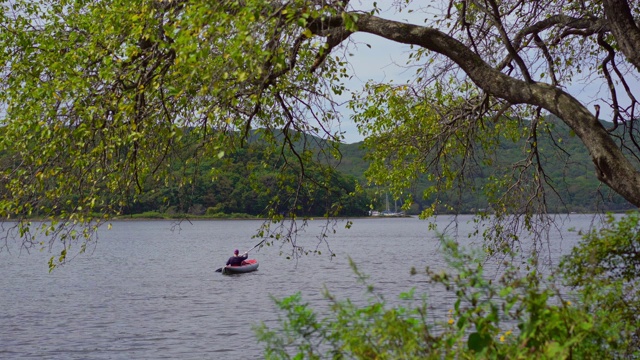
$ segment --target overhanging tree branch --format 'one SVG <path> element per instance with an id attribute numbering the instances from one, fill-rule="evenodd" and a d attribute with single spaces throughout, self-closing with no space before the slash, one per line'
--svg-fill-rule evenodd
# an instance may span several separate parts
<path id="1" fill-rule="evenodd" d="M 445 56 L 457 64 L 477 86 L 493 96 L 503 99 L 513 104 L 527 104 L 540 107 L 559 117 L 572 128 L 588 149 L 596 169 L 597 177 L 633 204 L 640 206 L 640 173 L 625 157 L 595 116 L 589 112 L 583 104 L 561 88 L 543 83 L 531 83 L 502 73 L 485 62 L 480 56 L 456 39 L 434 28 L 426 27 L 389 20 L 367 14 L 359 13 L 351 15 L 357 18 L 356 25 L 358 32 L 370 33 L 395 42 L 422 47 Z M 334 18 L 326 23 L 323 29 L 340 22 Z M 619 181 L 620 177 L 626 180 Z"/>

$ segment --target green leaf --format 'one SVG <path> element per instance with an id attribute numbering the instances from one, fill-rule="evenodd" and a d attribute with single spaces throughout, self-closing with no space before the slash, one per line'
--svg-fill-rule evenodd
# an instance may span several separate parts
<path id="1" fill-rule="evenodd" d="M 469 349 L 476 352 L 481 352 L 487 348 L 491 343 L 491 338 L 485 335 L 482 335 L 477 332 L 473 332 L 475 333 L 470 334 L 468 338 L 467 344 Z"/>

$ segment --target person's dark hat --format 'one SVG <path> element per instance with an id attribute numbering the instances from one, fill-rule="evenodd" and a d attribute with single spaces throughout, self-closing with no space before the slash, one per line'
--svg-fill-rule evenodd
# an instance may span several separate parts
<path id="1" fill-rule="evenodd" d="M 239 254 L 239 250 L 237 248 L 234 252 L 234 254 L 237 254 L 235 255 Z"/>

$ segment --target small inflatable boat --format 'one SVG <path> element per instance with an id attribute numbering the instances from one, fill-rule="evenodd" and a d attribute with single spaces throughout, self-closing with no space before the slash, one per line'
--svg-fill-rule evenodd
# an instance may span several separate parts
<path id="1" fill-rule="evenodd" d="M 256 259 L 249 259 L 244 261 L 243 260 L 243 264 L 239 266 L 226 266 L 221 269 L 222 274 L 237 274 L 251 272 L 257 270 L 258 266 L 258 263 Z"/>

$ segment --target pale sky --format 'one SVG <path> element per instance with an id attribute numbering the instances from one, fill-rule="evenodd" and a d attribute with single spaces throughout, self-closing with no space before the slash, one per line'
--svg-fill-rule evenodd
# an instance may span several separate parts
<path id="1" fill-rule="evenodd" d="M 362 33 L 353 35 L 353 40 L 360 44 L 357 47 L 357 51 L 353 50 L 353 56 L 349 57 L 351 63 L 353 67 L 354 75 L 353 79 L 346 85 L 352 90 L 356 91 L 362 88 L 367 81 L 372 80 L 379 82 L 388 82 L 392 81 L 396 84 L 401 84 L 406 82 L 410 77 L 409 71 L 397 65 L 406 62 L 406 56 L 409 49 L 408 45 L 400 44 L 371 35 Z M 345 117 L 340 127 L 341 130 L 346 132 L 344 142 L 351 143 L 362 141 L 363 137 L 358 132 L 357 127 L 349 120 L 346 108 L 343 114 Z M 351 98 L 348 94 L 345 100 Z M 364 44 L 370 44 L 370 48 Z"/>
<path id="2" fill-rule="evenodd" d="M 398 65 L 405 65 L 410 46 L 393 42 L 367 33 L 356 33 L 349 38 L 355 47 L 350 46 L 351 54 L 349 60 L 353 67 L 354 78 L 346 85 L 357 92 L 367 81 L 372 80 L 379 82 L 391 82 L 398 84 L 405 83 L 412 75 L 411 71 Z M 418 24 L 422 23 L 424 13 L 414 13 L 413 18 L 411 13 L 404 11 L 398 16 L 393 5 L 394 0 L 381 0 L 376 2 L 378 7 L 383 10 L 381 17 Z M 344 142 L 349 143 L 359 142 L 363 140 L 356 127 L 348 118 L 348 113 L 345 109 L 343 121 L 339 129 L 346 132 Z M 357 6 L 359 10 L 368 11 L 372 9 L 374 1 L 351 2 L 351 5 Z M 346 99 L 351 98 L 348 94 Z"/>

